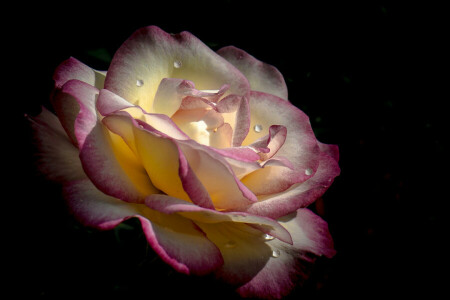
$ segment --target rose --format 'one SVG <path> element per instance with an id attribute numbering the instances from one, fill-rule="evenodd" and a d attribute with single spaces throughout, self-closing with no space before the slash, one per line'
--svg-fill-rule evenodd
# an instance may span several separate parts
<path id="1" fill-rule="evenodd" d="M 326 222 L 306 208 L 325 192 L 339 172 L 337 146 L 319 143 L 314 135 L 307 116 L 287 100 L 287 90 L 283 77 L 277 69 L 259 61 L 236 47 L 225 47 L 215 53 L 190 33 L 168 34 L 155 26 L 138 30 L 117 51 L 107 72 L 96 71 L 73 58 L 64 61 L 54 73 L 55 88 L 51 100 L 55 114 L 44 108 L 39 116 L 31 118 L 40 155 L 40 169 L 51 179 L 62 183 L 65 198 L 71 211 L 83 224 L 101 229 L 110 229 L 132 217 L 139 219 L 148 242 L 164 261 L 180 272 L 199 275 L 215 273 L 217 277 L 234 286 L 241 295 L 278 298 L 288 293 L 302 274 L 298 265 L 313 260 L 318 256 L 332 257 L 335 253 Z"/>

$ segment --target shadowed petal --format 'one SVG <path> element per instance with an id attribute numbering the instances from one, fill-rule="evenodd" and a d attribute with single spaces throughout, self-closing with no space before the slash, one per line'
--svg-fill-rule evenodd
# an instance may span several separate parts
<path id="1" fill-rule="evenodd" d="M 85 225 L 105 230 L 112 229 L 120 223 L 130 218 L 135 217 L 139 219 L 144 233 L 150 245 L 161 258 L 180 273 L 202 275 L 212 272 L 224 263 L 220 252 L 217 247 L 206 238 L 204 234 L 192 221 L 177 215 L 167 215 L 150 209 L 142 204 L 128 203 L 104 194 L 94 187 L 89 180 L 68 182 L 64 187 L 64 194 L 72 213 Z"/>

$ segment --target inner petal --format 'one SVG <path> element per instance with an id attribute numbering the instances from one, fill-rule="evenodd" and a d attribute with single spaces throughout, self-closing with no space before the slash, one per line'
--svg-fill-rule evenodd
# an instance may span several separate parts
<path id="1" fill-rule="evenodd" d="M 216 134 L 219 128 L 223 129 L 224 120 L 221 114 L 212 109 L 209 107 L 191 109 L 187 110 L 183 109 L 178 110 L 172 117 L 172 121 L 187 135 L 192 139 L 203 145 L 229 145 L 230 143 L 226 141 L 222 142 L 217 141 L 217 137 L 222 137 L 227 138 L 229 134 L 222 134 L 218 135 Z"/>

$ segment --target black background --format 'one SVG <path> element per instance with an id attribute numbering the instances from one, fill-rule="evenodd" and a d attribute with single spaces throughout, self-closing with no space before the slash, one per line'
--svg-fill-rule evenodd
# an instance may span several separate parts
<path id="1" fill-rule="evenodd" d="M 371 296 L 435 294 L 443 287 L 445 276 L 440 272 L 448 254 L 445 240 L 448 236 L 445 204 L 449 198 L 442 193 L 447 186 L 447 149 L 446 112 L 442 103 L 448 99 L 448 92 L 438 93 L 447 84 L 439 72 L 444 69 L 444 21 L 441 8 L 423 4 L 395 5 L 380 1 L 355 5 L 343 4 L 300 5 L 284 1 L 222 1 L 208 7 L 197 2 L 144 3 L 129 1 L 128 3 L 97 5 L 77 3 L 46 7 L 35 5 L 14 8 L 12 12 L 16 17 L 3 26 L 8 43 L 4 45 L 6 64 L 13 66 L 3 87 L 13 93 L 3 103 L 13 103 L 15 122 L 4 127 L 14 137 L 6 141 L 8 176 L 6 190 L 14 189 L 13 196 L 5 196 L 4 201 L 13 207 L 5 213 L 7 223 L 3 230 L 13 237 L 7 248 L 12 250 L 6 261 L 13 266 L 8 273 L 12 283 L 7 286 L 18 294 L 64 298 L 68 296 L 141 296 L 152 299 L 180 296 L 204 299 L 230 298 L 234 295 L 213 280 L 188 277 L 176 273 L 158 259 L 147 246 L 137 222 L 130 222 L 114 231 L 100 232 L 82 227 L 67 214 L 57 186 L 40 178 L 32 166 L 32 150 L 28 125 L 22 114 L 36 114 L 42 105 L 47 105 L 52 86 L 52 73 L 60 62 L 72 56 L 97 69 L 107 69 L 109 60 L 121 43 L 140 27 L 156 24 L 168 32 L 189 31 L 216 50 L 223 46 L 234 45 L 279 69 L 287 81 L 290 101 L 309 115 L 319 141 L 339 145 L 341 174 L 323 197 L 323 206 L 319 208 L 334 238 L 337 255 L 332 259 L 320 259 L 305 287 L 294 290 L 289 299 L 333 298 L 344 297 L 364 299 Z"/>

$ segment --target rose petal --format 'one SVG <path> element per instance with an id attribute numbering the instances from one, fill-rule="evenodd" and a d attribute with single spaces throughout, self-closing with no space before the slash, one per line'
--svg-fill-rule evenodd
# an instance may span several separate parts
<path id="1" fill-rule="evenodd" d="M 242 210 L 250 213 L 262 216 L 266 216 L 275 219 L 293 212 L 300 208 L 306 207 L 323 195 L 332 183 L 335 177 L 339 175 L 340 169 L 336 161 L 331 157 L 324 153 L 321 153 L 319 167 L 313 177 L 302 183 L 296 184 L 287 190 L 280 193 L 259 197 L 259 201 Z"/>
<path id="2" fill-rule="evenodd" d="M 235 175 L 232 169 L 225 159 L 215 151 L 213 151 L 208 147 L 199 144 L 191 140 L 186 141 L 179 141 L 178 143 L 194 172 L 203 184 L 210 195 L 216 209 L 223 209 L 232 210 L 242 206 L 249 205 L 257 200 L 255 196 Z"/>
<path id="3" fill-rule="evenodd" d="M 263 92 L 275 95 L 286 100 L 288 99 L 288 93 L 285 81 L 282 75 L 275 67 L 262 62 L 258 60 L 244 51 L 233 46 L 228 46 L 218 50 L 217 53 L 223 57 L 229 62 L 239 69 L 246 77 L 249 81 L 251 90 Z"/>
<path id="4" fill-rule="evenodd" d="M 151 208 L 167 214 L 171 214 L 176 213 L 196 222 L 212 224 L 213 223 L 234 222 L 247 224 L 286 243 L 292 244 L 292 239 L 289 233 L 279 224 L 275 221 L 271 219 L 243 213 L 227 212 L 221 212 L 211 209 L 207 209 L 199 207 L 176 198 L 165 195 L 159 194 L 149 196 L 146 200 L 146 205 Z"/>
<path id="5" fill-rule="evenodd" d="M 34 140 L 37 147 L 38 168 L 48 179 L 61 182 L 78 179 L 87 178 L 82 168 L 81 163 L 78 157 L 78 150 L 71 142 L 60 123 L 57 117 L 45 108 L 43 107 L 41 113 L 35 117 L 29 117 L 34 134 Z"/>
<path id="6" fill-rule="evenodd" d="M 249 92 L 249 85 L 247 80 L 237 69 L 191 34 L 187 32 L 171 35 L 154 26 L 150 26 L 136 31 L 118 50 L 112 60 L 105 82 L 105 87 L 136 105 L 140 106 L 148 112 L 152 112 L 153 103 L 158 86 L 163 78 L 182 78 L 194 82 L 198 90 L 218 90 L 225 84 L 229 84 L 229 89 L 223 96 L 230 94 L 245 95 Z"/>
<path id="7" fill-rule="evenodd" d="M 214 207 L 207 192 L 189 165 L 183 153 L 175 141 L 167 137 L 159 135 L 157 131 L 150 127 L 145 123 L 135 121 L 131 116 L 124 112 L 112 114 L 103 119 L 103 123 L 113 132 L 121 136 L 130 148 L 140 159 L 145 169 L 153 184 L 159 189 L 167 194 L 187 201 L 191 201 L 197 205 L 210 208 Z"/>
<path id="8" fill-rule="evenodd" d="M 80 151 L 79 155 L 84 170 L 87 175 L 97 187 L 107 194 L 129 202 L 140 202 L 147 195 L 158 191 L 151 183 L 143 170 L 139 165 L 134 155 L 116 138 L 106 131 L 99 119 L 96 111 L 95 102 L 98 92 L 96 88 L 84 82 L 76 80 L 71 80 L 63 86 L 62 91 L 73 97 L 79 103 L 80 111 L 75 121 L 74 130 L 78 143 Z"/>
<path id="9" fill-rule="evenodd" d="M 286 127 L 278 125 L 272 125 L 269 129 L 269 134 L 264 137 L 259 139 L 255 142 L 248 146 L 254 148 L 263 150 L 258 154 L 263 162 L 273 157 L 283 145 L 286 139 L 287 131 Z M 263 151 L 264 148 L 268 149 L 268 151 Z"/>
<path id="10" fill-rule="evenodd" d="M 70 80 L 75 79 L 82 81 L 91 85 L 99 89 L 103 88 L 104 83 L 106 75 L 106 73 L 102 71 L 95 70 L 84 64 L 75 58 L 71 57 L 60 64 L 54 72 L 53 79 L 55 83 L 55 88 L 61 88 L 64 84 Z"/>
<path id="11" fill-rule="evenodd" d="M 288 102 L 278 97 L 260 92 L 252 92 L 250 97 L 251 129 L 242 145 L 249 145 L 268 134 L 272 125 L 280 125 L 285 127 L 287 131 L 286 138 L 283 145 L 276 153 L 274 157 L 281 156 L 285 157 L 293 164 L 293 169 L 282 167 L 268 166 L 251 173 L 241 180 L 248 187 L 257 195 L 264 195 L 276 193 L 285 190 L 296 183 L 302 182 L 313 176 L 318 167 L 320 150 L 310 124 L 309 119 L 303 112 Z"/>
<path id="12" fill-rule="evenodd" d="M 194 223 L 185 218 L 175 215 L 167 215 L 150 209 L 144 205 L 124 202 L 118 199 L 105 195 L 95 188 L 89 180 L 69 182 L 64 187 L 64 193 L 71 211 L 83 224 L 105 230 L 113 228 L 122 222 L 132 217 L 137 217 L 140 221 L 145 235 L 150 245 L 164 261 L 180 272 L 188 274 L 204 275 L 213 271 L 224 263 L 220 252 L 214 244 L 210 242 Z"/>
<path id="13" fill-rule="evenodd" d="M 279 299 L 286 295 L 296 286 L 303 283 L 308 276 L 307 266 L 315 260 L 316 256 L 325 256 L 330 258 L 334 256 L 333 242 L 329 232 L 327 223 L 307 209 L 299 209 L 295 214 L 279 219 L 280 223 L 290 232 L 293 238 L 293 246 L 281 242 L 275 239 L 267 242 L 272 250 L 272 257 L 267 262 L 263 269 L 237 290 L 242 297 L 255 297 L 262 298 Z M 227 266 L 227 257 L 224 255 L 224 267 Z"/>
<path id="14" fill-rule="evenodd" d="M 180 108 L 181 103 L 184 96 L 184 90 L 187 88 L 193 88 L 194 84 L 185 80 L 173 78 L 163 78 L 160 83 L 154 99 L 153 104 L 152 111 L 159 114 L 164 114 L 170 117 Z"/>
<path id="15" fill-rule="evenodd" d="M 337 163 L 339 160 L 339 150 L 337 145 L 326 144 L 319 142 L 318 143 L 318 144 L 322 153 L 324 153 L 335 159 Z"/>
<path id="16" fill-rule="evenodd" d="M 177 126 L 168 116 L 160 114 L 147 114 L 142 108 L 132 105 L 121 97 L 107 90 L 103 89 L 98 96 L 97 107 L 100 113 L 105 116 L 114 112 L 121 110 L 126 112 L 136 119 L 143 121 L 165 135 L 178 139 L 186 139 L 190 138 L 177 127 Z"/>
<path id="17" fill-rule="evenodd" d="M 209 139 L 209 146 L 221 149 L 228 149 L 231 147 L 231 143 L 232 135 L 233 131 L 231 127 L 228 123 L 224 123 L 215 130 L 216 131 L 211 132 Z"/>

